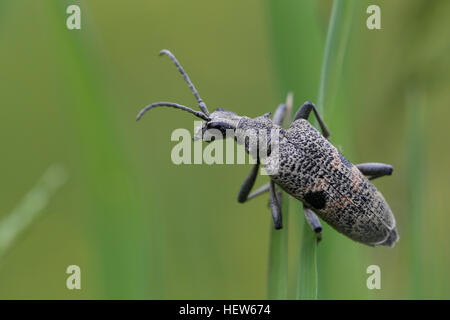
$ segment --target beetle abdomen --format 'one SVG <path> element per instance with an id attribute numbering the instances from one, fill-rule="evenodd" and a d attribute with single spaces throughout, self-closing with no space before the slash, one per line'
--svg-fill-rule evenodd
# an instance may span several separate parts
<path id="1" fill-rule="evenodd" d="M 306 120 L 300 119 L 293 123 L 281 139 L 279 147 L 279 172 L 270 176 L 278 185 L 291 195 L 304 203 L 335 229 L 354 240 L 370 245 L 387 245 L 392 246 L 398 238 L 395 228 L 395 220 L 390 208 L 381 194 L 370 181 L 327 140 L 313 127 Z M 266 166 L 274 165 L 270 156 L 266 162 Z"/>

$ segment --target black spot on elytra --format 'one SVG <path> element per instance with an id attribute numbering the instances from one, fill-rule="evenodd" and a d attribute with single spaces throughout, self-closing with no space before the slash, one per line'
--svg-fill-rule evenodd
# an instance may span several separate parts
<path id="1" fill-rule="evenodd" d="M 316 191 L 314 192 L 309 192 L 305 194 L 304 199 L 311 206 L 316 209 L 322 209 L 326 206 L 327 198 L 326 193 L 323 191 Z"/>
<path id="2" fill-rule="evenodd" d="M 352 163 L 348 160 L 339 152 L 339 154 L 338 152 L 340 160 L 344 163 L 344 165 L 348 167 L 352 167 Z"/>

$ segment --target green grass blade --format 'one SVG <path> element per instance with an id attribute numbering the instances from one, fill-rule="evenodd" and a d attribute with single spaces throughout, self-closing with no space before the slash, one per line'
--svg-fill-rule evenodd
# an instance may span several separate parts
<path id="1" fill-rule="evenodd" d="M 323 58 L 316 106 L 323 118 L 326 118 L 326 111 L 329 111 L 333 105 L 341 76 L 344 59 L 351 27 L 354 4 L 354 0 L 335 0 L 333 4 L 328 29 Z M 310 278 L 303 283 L 304 288 L 298 287 L 298 299 L 317 299 L 318 293 L 317 254 L 317 242 L 314 233 L 305 221 L 303 227 L 301 256 L 302 260 L 300 267 L 300 279 L 305 276 L 305 270 L 310 272 Z M 302 272 L 302 264 L 304 269 Z M 299 287 L 301 283 L 299 280 Z"/>
<path id="2" fill-rule="evenodd" d="M 277 231 L 271 224 L 271 230 L 269 254 L 268 296 L 269 299 L 287 299 L 288 295 L 288 258 L 289 254 L 288 250 L 289 232 L 288 234 L 289 216 L 289 208 L 290 196 L 286 193 L 280 190 L 282 197 L 281 201 L 283 220 L 283 229 Z M 287 107 L 286 115 L 282 125 L 285 127 L 291 123 L 291 114 L 293 106 L 293 94 L 289 93 L 285 102 Z"/>
<path id="3" fill-rule="evenodd" d="M 350 28 L 352 19 L 353 6 L 353 1 L 349 0 L 335 0 L 333 4 L 327 35 L 325 49 L 323 59 L 320 79 L 319 84 L 319 89 L 316 106 L 318 109 L 320 114 L 324 114 L 325 107 L 332 104 L 339 83 L 339 79 L 341 75 L 342 67 L 343 62 L 350 32 Z"/>
<path id="4" fill-rule="evenodd" d="M 280 1 L 268 0 L 267 5 L 267 18 L 269 23 L 273 50 L 275 70 L 278 76 L 273 84 L 278 85 L 280 102 L 288 92 L 293 92 L 297 102 L 301 102 L 312 99 L 316 94 L 320 71 L 320 60 L 317 53 L 323 51 L 321 32 L 321 27 L 317 20 L 315 3 L 311 1 Z M 279 259 L 285 259 L 287 264 L 287 246 L 282 249 L 286 251 L 286 257 L 280 258 L 280 253 L 275 254 L 271 251 L 276 245 L 272 243 L 269 264 L 269 297 L 277 295 L 271 295 L 270 282 L 277 277 L 272 265 L 283 262 Z M 295 223 L 291 223 L 289 232 L 294 239 L 294 243 L 296 247 L 300 242 L 300 226 L 297 222 L 297 210 L 294 210 L 295 214 L 290 216 Z M 296 296 L 295 280 L 288 282 L 289 286 L 287 290 L 289 299 Z M 287 221 L 288 210 L 283 208 L 284 229 L 287 227 Z M 298 261 L 297 256 L 301 251 L 293 248 L 290 252 L 296 257 L 290 261 Z M 286 275 L 279 272 L 279 276 L 285 279 Z M 298 201 L 294 201 L 292 205 L 299 206 Z M 287 267 L 282 266 L 284 270 L 289 271 Z M 277 238 L 272 237 L 276 244 Z M 285 200 L 291 197 L 284 196 Z M 280 231 L 272 231 L 273 234 Z M 287 232 L 285 241 L 287 242 Z"/>
<path id="5" fill-rule="evenodd" d="M 271 223 L 270 227 L 271 229 L 269 255 L 269 264 L 267 293 L 268 299 L 287 299 L 288 281 L 288 228 L 289 206 L 289 196 L 283 192 L 282 199 L 283 229 L 279 230 L 275 229 Z"/>
<path id="6" fill-rule="evenodd" d="M 312 300 L 317 299 L 318 289 L 317 255 L 317 237 L 305 219 L 303 219 L 303 223 L 301 241 L 301 246 L 300 261 L 297 282 L 297 287 L 296 298 L 303 300 Z M 303 208 L 300 207 L 299 213 L 303 215 Z"/>
<path id="7" fill-rule="evenodd" d="M 424 204 L 423 196 L 426 190 L 424 185 L 425 179 L 425 138 L 425 105 L 423 91 L 420 87 L 409 88 L 406 97 L 406 104 L 408 108 L 408 123 L 407 127 L 408 133 L 408 160 L 407 165 L 409 206 L 408 210 L 409 240 L 409 260 L 411 268 L 410 271 L 410 282 L 411 286 L 409 291 L 411 299 L 422 299 L 424 288 L 424 270 L 422 261 L 425 261 L 424 248 L 423 239 L 419 235 L 424 234 L 423 227 L 424 223 L 422 219 Z"/>
<path id="8" fill-rule="evenodd" d="M 333 5 L 328 29 L 319 85 L 319 90 L 317 102 L 317 107 L 320 114 L 324 116 L 325 105 L 328 105 L 333 100 L 337 86 L 337 81 L 341 73 L 341 67 L 343 62 L 351 21 L 351 11 L 352 5 L 351 1 L 335 0 Z M 297 299 L 317 299 L 318 292 L 317 253 L 317 243 L 316 236 L 305 219 L 303 223 L 301 250 L 297 284 Z M 303 213 L 303 209 L 299 210 Z"/>
<path id="9" fill-rule="evenodd" d="M 296 106 L 307 100 L 313 100 L 317 93 L 321 64 L 320 54 L 323 50 L 323 42 L 322 27 L 319 22 L 317 12 L 316 3 L 312 1 L 304 1 L 288 0 L 284 1 L 272 0 L 268 0 L 266 11 L 273 54 L 274 73 L 277 77 L 274 80 L 275 87 L 278 88 L 278 103 L 283 100 L 288 92 L 293 92 L 296 102 Z"/>
<path id="10" fill-rule="evenodd" d="M 67 179 L 67 173 L 64 167 L 60 165 L 53 165 L 46 170 L 46 171 L 36 184 L 25 196 L 13 211 L 0 222 L 0 258 L 4 257 L 3 256 L 14 243 L 18 236 L 25 230 L 30 227 L 32 223 L 36 220 L 48 204 L 51 198 L 65 183 Z"/>

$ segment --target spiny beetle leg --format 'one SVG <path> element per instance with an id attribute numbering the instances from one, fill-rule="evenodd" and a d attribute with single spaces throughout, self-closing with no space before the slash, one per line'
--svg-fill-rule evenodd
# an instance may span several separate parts
<path id="1" fill-rule="evenodd" d="M 305 206 L 303 206 L 303 210 L 307 221 L 310 226 L 317 236 L 319 241 L 321 240 L 321 236 L 322 226 L 316 214 L 311 210 Z"/>
<path id="2" fill-rule="evenodd" d="M 323 136 L 327 139 L 329 138 L 330 134 L 330 133 L 321 117 L 313 103 L 306 101 L 300 108 L 295 115 L 294 120 L 295 121 L 299 119 L 303 119 L 307 120 L 311 112 L 312 111 L 313 111 L 319 123 Z"/>
<path id="3" fill-rule="evenodd" d="M 238 196 L 238 202 L 243 203 L 248 200 L 248 196 L 251 190 L 254 185 L 258 172 L 259 168 L 259 160 L 254 166 L 249 174 L 241 186 Z"/>
<path id="4" fill-rule="evenodd" d="M 274 225 L 275 229 L 281 229 L 282 227 L 282 219 L 281 206 L 276 193 L 274 181 L 270 181 L 270 206 Z"/>
<path id="5" fill-rule="evenodd" d="M 282 206 L 283 194 L 284 193 L 280 190 L 279 189 L 276 193 L 278 202 L 280 204 L 280 208 Z M 270 182 L 269 185 L 270 187 Z"/>
<path id="6" fill-rule="evenodd" d="M 270 187 L 270 185 L 271 184 L 267 183 L 256 190 L 249 195 L 246 200 L 247 201 L 257 196 L 269 191 Z"/>
<path id="7" fill-rule="evenodd" d="M 281 126 L 285 123 L 289 123 L 290 122 L 290 118 L 293 102 L 293 95 L 290 91 L 287 96 L 286 98 L 286 102 L 282 104 L 278 105 L 278 106 L 274 114 L 273 119 L 274 124 Z"/>
<path id="8" fill-rule="evenodd" d="M 391 165 L 382 163 L 361 163 L 363 164 L 358 164 L 356 165 L 359 170 L 365 175 L 368 176 L 369 180 L 375 179 L 383 176 L 390 175 L 391 175 L 393 171 L 393 167 Z"/>
<path id="9" fill-rule="evenodd" d="M 238 197 L 238 202 L 243 203 L 265 192 L 269 191 L 270 187 L 270 184 L 265 185 L 260 188 L 251 194 L 249 194 L 251 190 L 254 185 L 258 172 L 259 166 L 259 161 L 253 168 L 249 175 L 244 181 L 239 192 Z M 273 123 L 280 125 L 282 124 L 289 109 L 287 104 L 280 104 L 277 108 L 274 114 L 273 119 Z M 288 95 L 287 101 L 290 102 L 291 95 Z"/>
<path id="10" fill-rule="evenodd" d="M 286 104 L 280 104 L 277 108 L 274 114 L 273 119 L 274 124 L 279 125 L 281 126 L 286 115 L 287 108 Z"/>

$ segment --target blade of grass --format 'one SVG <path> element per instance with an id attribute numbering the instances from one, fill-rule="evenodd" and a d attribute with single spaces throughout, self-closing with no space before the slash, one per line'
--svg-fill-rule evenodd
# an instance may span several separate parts
<path id="1" fill-rule="evenodd" d="M 352 1 L 335 0 L 332 9 L 328 29 L 322 65 L 317 102 L 317 108 L 320 114 L 325 117 L 324 109 L 326 105 L 331 104 L 335 95 L 338 79 L 341 74 L 341 69 L 345 53 L 351 23 Z M 297 299 L 317 299 L 318 291 L 317 252 L 317 244 L 316 236 L 307 223 L 304 220 L 303 225 L 301 250 L 297 286 Z M 317 118 L 315 121 L 317 127 Z M 300 209 L 301 213 L 304 210 Z"/>
<path id="2" fill-rule="evenodd" d="M 319 89 L 316 106 L 320 114 L 324 115 L 325 107 L 331 107 L 339 82 L 339 78 L 342 72 L 342 66 L 349 37 L 352 18 L 353 7 L 353 1 L 345 0 L 334 0 L 327 35 L 319 84 Z"/>
<path id="3" fill-rule="evenodd" d="M 289 196 L 283 192 L 282 197 L 283 230 L 275 230 L 272 224 L 270 225 L 271 231 L 269 253 L 269 265 L 267 293 L 268 299 L 287 299 L 288 281 L 288 227 L 289 205 Z"/>
<path id="4" fill-rule="evenodd" d="M 300 266 L 298 272 L 296 298 L 302 300 L 312 300 L 317 299 L 318 289 L 317 255 L 317 238 L 315 234 L 311 229 L 308 223 L 303 219 L 301 243 Z M 299 213 L 303 215 L 303 208 L 300 207 Z"/>
<path id="5" fill-rule="evenodd" d="M 0 260 L 4 255 L 13 245 L 18 236 L 25 230 L 30 227 L 32 223 L 36 220 L 48 204 L 51 198 L 65 183 L 67 179 L 67 173 L 64 167 L 60 165 L 54 164 L 48 168 L 36 184 L 25 196 L 13 211 L 0 222 Z"/>
<path id="6" fill-rule="evenodd" d="M 317 53 L 323 50 L 320 25 L 316 16 L 315 3 L 311 1 L 278 1 L 268 0 L 266 9 L 274 57 L 275 72 L 277 76 L 274 84 L 278 85 L 280 98 L 290 91 L 301 101 L 310 100 L 316 94 L 320 70 L 320 60 Z M 292 249 L 285 247 L 287 254 L 299 255 L 300 250 L 294 249 L 300 242 L 300 226 L 297 221 L 300 217 L 291 214 L 289 232 L 295 245 Z M 293 298 L 297 295 L 295 281 L 288 281 L 288 298 Z M 296 269 L 297 258 L 290 260 L 287 270 L 288 279 L 291 278 L 292 270 Z M 269 264 L 280 263 L 280 257 L 271 255 Z M 290 213 L 283 208 L 284 229 L 288 226 L 286 218 Z M 292 200 L 293 205 L 298 206 L 299 202 L 283 193 L 283 199 Z M 269 273 L 274 268 L 269 266 Z M 272 233 L 279 232 L 273 229 Z M 284 274 L 279 276 L 287 276 Z"/>
<path id="7" fill-rule="evenodd" d="M 307 100 L 311 100 L 317 93 L 321 65 L 320 54 L 323 50 L 323 42 L 322 29 L 318 17 L 315 2 L 309 1 L 285 0 L 287 1 L 267 0 L 267 6 L 266 11 L 269 28 L 270 39 L 273 50 L 273 58 L 275 79 L 274 84 L 277 88 L 279 98 L 278 102 L 285 98 L 286 92 L 292 92 L 299 103 Z"/>
<path id="8" fill-rule="evenodd" d="M 423 243 L 423 239 L 419 235 L 424 234 L 422 217 L 423 207 L 423 195 L 425 194 L 424 179 L 425 175 L 424 168 L 425 143 L 424 124 L 425 111 L 423 92 L 420 88 L 415 87 L 408 90 L 406 96 L 406 103 L 408 107 L 408 137 L 409 141 L 407 170 L 408 174 L 409 203 L 408 218 L 409 232 L 410 238 L 409 242 L 410 278 L 411 287 L 409 291 L 411 299 L 419 299 L 423 298 L 424 287 L 423 278 L 424 271 L 422 261 L 425 261 Z"/>
<path id="9" fill-rule="evenodd" d="M 298 2 L 283 2 L 269 1 L 269 7 L 274 33 L 274 40 L 276 48 L 277 65 L 280 70 L 282 89 L 292 90 L 297 88 L 285 86 L 295 86 L 293 79 L 300 75 L 307 78 L 310 86 L 315 73 L 308 67 L 303 69 L 294 67 L 304 62 L 304 53 L 314 49 L 303 44 L 312 38 L 318 40 L 319 36 L 314 34 L 314 21 L 310 21 L 308 26 L 311 32 L 308 36 L 304 35 L 301 40 L 286 36 L 285 32 L 290 35 L 299 31 L 294 29 L 299 26 L 297 21 L 305 21 L 315 14 L 306 14 L 307 11 L 315 12 L 310 5 L 302 7 Z M 353 1 L 336 0 L 333 4 L 320 75 L 317 106 L 320 114 L 324 117 L 324 109 L 333 101 L 340 74 L 350 29 Z M 303 220 L 302 238 L 300 254 L 300 262 L 298 266 L 296 297 L 300 299 L 317 299 L 317 285 L 318 281 L 317 270 L 317 247 L 316 236 L 307 223 Z M 290 56 L 285 52 L 296 52 L 297 56 Z M 305 70 L 311 73 L 305 75 Z M 296 19 L 291 18 L 296 15 Z M 297 51 L 299 47 L 303 49 Z M 309 63 L 313 63 L 312 58 Z"/>
<path id="10" fill-rule="evenodd" d="M 269 253 L 269 268 L 267 292 L 268 299 L 287 299 L 288 293 L 288 240 L 289 208 L 290 196 L 286 193 L 280 190 L 281 194 L 283 222 L 283 229 L 279 230 L 275 230 L 271 224 L 271 231 Z M 286 127 L 291 121 L 291 116 L 293 105 L 293 94 L 289 93 L 286 99 L 286 115 L 282 126 Z"/>
<path id="11" fill-rule="evenodd" d="M 292 91 L 301 101 L 312 100 L 319 86 L 317 105 L 322 116 L 325 107 L 328 111 L 335 94 L 340 74 L 351 23 L 351 15 L 354 2 L 336 0 L 333 5 L 326 41 L 326 48 L 323 58 L 321 67 L 318 53 L 323 51 L 322 40 L 317 12 L 314 1 L 268 1 L 268 15 L 270 22 L 276 69 L 279 76 L 278 82 L 281 86 L 281 92 Z M 297 287 L 293 291 L 297 298 L 317 298 L 317 247 L 314 234 L 302 217 L 303 224 L 300 223 L 302 246 L 302 248 L 293 254 L 300 257 L 300 264 L 295 267 L 296 271 L 293 275 L 297 280 L 289 282 L 295 283 Z M 296 224 L 293 230 L 295 234 L 300 233 Z"/>

